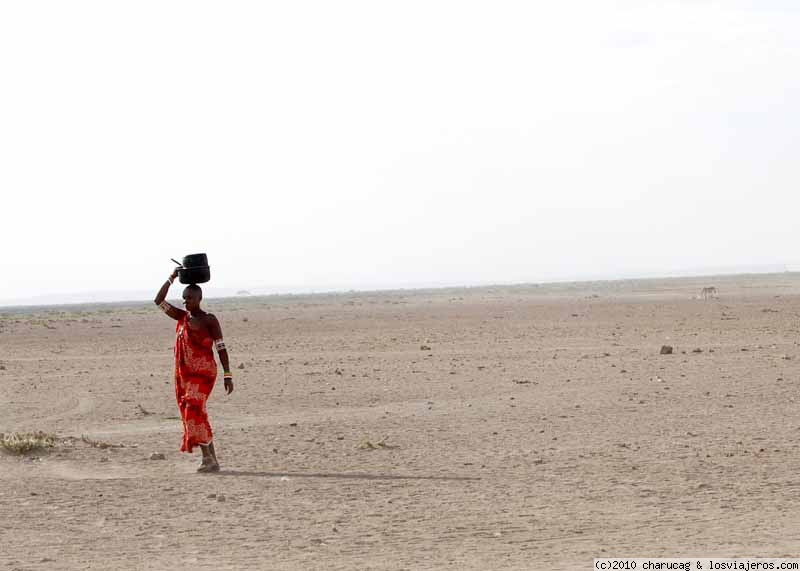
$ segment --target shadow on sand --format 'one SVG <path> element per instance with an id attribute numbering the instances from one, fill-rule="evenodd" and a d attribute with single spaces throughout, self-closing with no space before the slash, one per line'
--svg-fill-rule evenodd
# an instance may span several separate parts
<path id="1" fill-rule="evenodd" d="M 418 480 L 441 481 L 480 481 L 481 477 L 445 476 L 426 476 L 404 475 L 357 473 L 312 473 L 290 472 L 270 472 L 250 471 L 224 470 L 224 469 L 214 475 L 218 476 L 241 477 L 254 477 L 277 478 L 283 477 L 294 478 L 316 478 L 339 479 L 387 480 Z"/>

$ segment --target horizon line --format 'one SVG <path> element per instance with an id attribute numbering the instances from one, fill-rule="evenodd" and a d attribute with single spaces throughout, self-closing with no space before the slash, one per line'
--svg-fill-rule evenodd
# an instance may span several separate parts
<path id="1" fill-rule="evenodd" d="M 236 299 L 249 299 L 263 297 L 282 297 L 318 296 L 337 294 L 360 294 L 397 292 L 401 291 L 412 292 L 439 290 L 501 287 L 542 286 L 561 284 L 609 283 L 630 281 L 668 279 L 690 279 L 776 275 L 783 274 L 800 274 L 798 270 L 780 269 L 776 266 L 762 271 L 756 269 L 697 273 L 669 272 L 608 277 L 552 278 L 544 281 L 526 280 L 521 281 L 444 284 L 412 284 L 382 287 L 383 286 L 357 288 L 347 286 L 303 287 L 304 291 L 277 291 L 269 293 L 250 293 L 247 288 L 222 287 L 217 290 L 248 292 L 241 294 L 208 295 L 207 299 L 219 300 Z M 55 302 L 33 302 L 37 299 L 96 295 L 100 294 L 111 295 L 118 293 L 122 295 L 139 295 L 140 291 L 132 292 L 125 292 L 118 290 L 53 294 L 45 294 L 31 298 L 8 299 L 0 300 L 0 311 L 7 309 L 30 309 L 86 305 L 145 304 L 149 299 L 141 289 L 142 298 L 135 297 L 107 300 L 83 300 Z M 265 289 L 264 285 L 251 290 Z"/>

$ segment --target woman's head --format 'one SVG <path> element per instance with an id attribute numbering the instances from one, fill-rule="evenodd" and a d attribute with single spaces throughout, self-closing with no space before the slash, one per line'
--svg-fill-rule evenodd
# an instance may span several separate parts
<path id="1" fill-rule="evenodd" d="M 199 309 L 202 298 L 202 289 L 197 284 L 189 284 L 184 290 L 182 296 L 184 301 L 183 302 L 186 310 L 190 312 Z"/>

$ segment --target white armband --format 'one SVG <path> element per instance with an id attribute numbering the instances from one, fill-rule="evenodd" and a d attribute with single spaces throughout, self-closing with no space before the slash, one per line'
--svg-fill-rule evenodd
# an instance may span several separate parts
<path id="1" fill-rule="evenodd" d="M 224 342 L 222 338 L 215 340 L 215 344 L 218 352 L 222 350 L 226 349 L 225 343 Z"/>

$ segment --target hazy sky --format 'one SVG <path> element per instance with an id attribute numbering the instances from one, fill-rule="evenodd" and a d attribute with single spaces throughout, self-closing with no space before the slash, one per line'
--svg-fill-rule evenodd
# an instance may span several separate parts
<path id="1" fill-rule="evenodd" d="M 155 290 L 172 268 L 168 258 L 207 251 L 218 287 L 351 287 L 532 281 L 583 276 L 648 275 L 693 268 L 798 263 L 800 83 L 800 3 L 769 1 L 426 1 L 300 2 L 4 2 L 0 4 L 0 175 L 2 193 L 0 301 L 61 292 L 108 290 Z"/>

